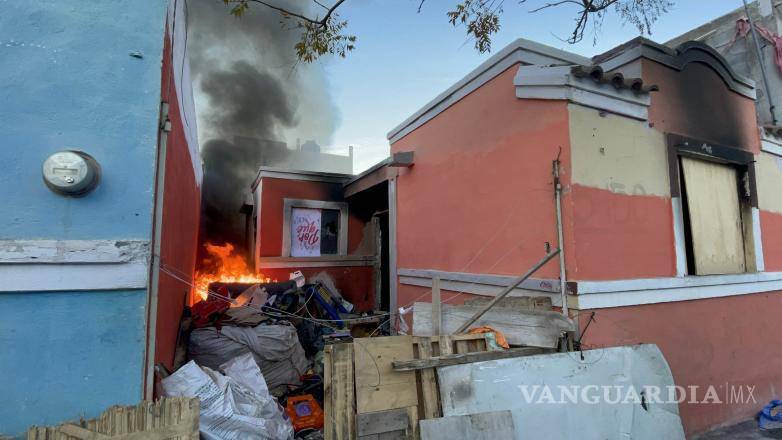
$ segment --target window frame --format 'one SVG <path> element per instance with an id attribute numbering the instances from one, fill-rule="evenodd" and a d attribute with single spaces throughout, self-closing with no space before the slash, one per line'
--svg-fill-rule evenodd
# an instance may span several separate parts
<path id="1" fill-rule="evenodd" d="M 348 203 L 342 202 L 301 199 L 283 198 L 283 218 L 282 257 L 301 259 L 307 259 L 336 256 L 346 256 L 348 244 Z M 339 210 L 338 252 L 335 254 L 326 254 L 319 257 L 296 257 L 291 255 L 291 220 L 293 208 L 300 208 L 328 210 Z"/>
<path id="2" fill-rule="evenodd" d="M 721 276 L 727 274 L 692 274 L 693 268 L 688 267 L 686 231 L 682 189 L 683 176 L 681 175 L 680 158 L 687 157 L 737 168 L 739 180 L 736 189 L 740 202 L 742 232 L 745 254 L 745 273 L 764 272 L 764 267 L 760 229 L 756 178 L 755 155 L 748 150 L 721 145 L 673 134 L 667 134 L 670 189 L 672 204 L 677 277 L 696 276 Z M 749 194 L 743 198 L 739 192 L 741 179 L 746 179 L 746 189 Z"/>

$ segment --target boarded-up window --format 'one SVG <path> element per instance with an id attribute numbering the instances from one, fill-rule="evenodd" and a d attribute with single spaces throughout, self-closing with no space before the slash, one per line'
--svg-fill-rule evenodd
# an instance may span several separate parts
<path id="1" fill-rule="evenodd" d="M 741 216 L 741 210 L 738 192 L 737 170 L 732 167 L 711 162 L 682 157 L 681 162 L 686 191 L 686 203 L 689 214 L 690 244 L 695 273 L 699 275 L 742 273 L 746 271 L 743 230 Z"/>

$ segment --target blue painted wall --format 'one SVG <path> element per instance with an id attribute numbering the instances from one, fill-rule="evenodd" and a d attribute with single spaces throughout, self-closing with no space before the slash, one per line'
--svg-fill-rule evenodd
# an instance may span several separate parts
<path id="1" fill-rule="evenodd" d="M 146 297 L 145 291 L 131 291 L 0 294 L 0 392 L 3 403 L 0 407 L 0 433 L 7 435 L 19 435 L 32 424 L 49 425 L 96 416 L 114 404 L 137 404 L 141 397 L 141 380 L 145 338 L 144 314 Z"/>
<path id="2" fill-rule="evenodd" d="M 162 53 L 167 0 L 34 0 L 1 0 L 0 5 L 0 159 L 4 169 L 0 174 L 0 239 L 151 239 L 151 233 Z M 84 417 L 94 417 L 113 404 L 135 404 L 142 398 L 147 290 L 120 290 L 104 292 L 0 292 L 0 396 L 0 434 L 20 435 L 32 424 L 55 424 Z M 61 149 L 80 149 L 92 155 L 102 166 L 103 179 L 95 191 L 84 198 L 65 198 L 51 192 L 42 181 L 41 164 L 48 155 Z"/>
<path id="3" fill-rule="evenodd" d="M 0 162 L 4 165 L 0 178 L 0 200 L 5 208 L 0 220 L 0 239 L 41 238 L 81 239 L 120 238 L 149 238 L 152 222 L 153 188 L 163 37 L 167 0 L 128 1 L 124 0 L 7 0 L 0 3 Z M 67 148 L 81 149 L 96 158 L 102 167 L 103 180 L 94 193 L 79 199 L 61 197 L 48 190 L 41 178 L 41 164 L 50 153 Z M 142 53 L 143 59 L 132 57 L 131 53 Z"/>

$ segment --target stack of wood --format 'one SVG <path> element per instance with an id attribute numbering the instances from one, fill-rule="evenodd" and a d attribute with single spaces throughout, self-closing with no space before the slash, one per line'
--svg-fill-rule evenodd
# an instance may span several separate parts
<path id="1" fill-rule="evenodd" d="M 96 419 L 84 420 L 78 423 L 68 423 L 53 427 L 31 427 L 27 433 L 27 440 L 170 440 L 199 440 L 199 398 L 175 397 L 166 397 L 155 402 L 145 401 L 135 406 L 117 406 L 109 408 Z"/>
<path id="2" fill-rule="evenodd" d="M 550 308 L 539 301 L 529 301 L 522 304 L 514 298 L 507 298 L 506 307 L 501 307 L 485 312 L 475 324 L 479 326 L 490 326 L 502 332 L 514 348 L 503 350 L 496 347 L 494 333 L 439 336 L 439 332 L 452 333 L 484 304 L 433 307 L 431 303 L 415 303 L 413 314 L 414 336 L 396 336 L 354 339 L 353 343 L 330 344 L 325 348 L 324 369 L 324 386 L 325 440 L 421 439 L 419 421 L 443 417 L 436 371 L 438 367 L 554 352 L 563 333 L 573 331 L 573 322 Z"/>

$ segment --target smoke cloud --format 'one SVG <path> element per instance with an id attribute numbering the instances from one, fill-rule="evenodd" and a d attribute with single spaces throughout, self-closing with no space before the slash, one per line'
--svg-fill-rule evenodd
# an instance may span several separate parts
<path id="1" fill-rule="evenodd" d="M 188 0 L 188 45 L 196 103 L 202 156 L 204 163 L 202 240 L 218 243 L 231 242 L 241 249 L 245 248 L 245 215 L 240 213 L 243 202 L 250 194 L 250 186 L 262 162 L 274 166 L 285 162 L 286 149 L 282 145 L 295 146 L 298 139 L 313 139 L 322 144 L 329 144 L 339 116 L 328 92 L 328 85 L 322 63 L 302 64 L 296 59 L 294 47 L 300 36 L 293 23 L 285 23 L 279 13 L 254 4 L 242 18 L 233 17 L 221 0 Z M 298 12 L 311 13 L 300 7 L 315 3 L 288 0 L 276 3 Z"/>

